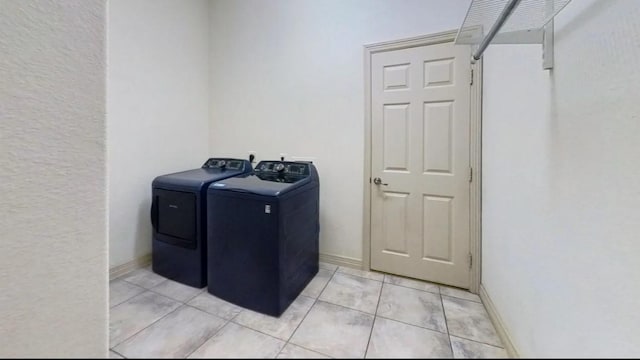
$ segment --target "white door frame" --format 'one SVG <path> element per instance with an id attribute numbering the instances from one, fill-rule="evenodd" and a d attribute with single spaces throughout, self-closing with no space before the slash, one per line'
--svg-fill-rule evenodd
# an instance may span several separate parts
<path id="1" fill-rule="evenodd" d="M 482 105 L 482 59 L 470 65 L 470 71 L 473 71 L 470 102 L 470 164 L 472 168 L 472 180 L 470 184 L 470 252 L 472 256 L 470 275 L 470 291 L 477 294 L 480 290 L 481 274 L 481 149 L 482 129 L 481 125 Z M 363 186 L 364 190 L 363 247 L 363 260 L 362 265 L 365 270 L 370 270 L 371 232 L 371 159 L 371 127 L 371 56 L 376 53 L 449 42 L 453 42 L 458 30 L 454 30 L 417 37 L 366 45 L 364 47 L 365 111 L 365 153 Z"/>

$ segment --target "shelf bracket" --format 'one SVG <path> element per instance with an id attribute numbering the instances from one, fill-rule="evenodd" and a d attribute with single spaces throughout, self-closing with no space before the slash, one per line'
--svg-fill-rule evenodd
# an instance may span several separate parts
<path id="1" fill-rule="evenodd" d="M 543 69 L 548 70 L 552 69 L 554 64 L 554 24 L 552 19 L 550 22 L 545 25 L 543 33 L 542 50 Z"/>
<path id="2" fill-rule="evenodd" d="M 468 11 L 456 37 L 455 44 L 460 45 L 470 45 L 475 46 L 471 56 L 471 63 L 474 63 L 482 57 L 487 47 L 491 44 L 541 44 L 542 50 L 542 66 L 544 70 L 552 69 L 554 65 L 554 27 L 553 18 L 572 0 L 472 0 Z"/>
<path id="3" fill-rule="evenodd" d="M 543 69 L 548 70 L 552 69 L 554 64 L 554 21 L 552 17 L 551 20 L 544 25 L 543 32 L 542 50 L 543 58 Z M 546 14 L 551 15 L 554 10 L 554 4 L 553 0 L 545 0 L 545 10 Z"/>

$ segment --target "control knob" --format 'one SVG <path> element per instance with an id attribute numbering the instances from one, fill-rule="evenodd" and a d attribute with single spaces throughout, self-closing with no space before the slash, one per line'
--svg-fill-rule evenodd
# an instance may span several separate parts
<path id="1" fill-rule="evenodd" d="M 285 165 L 281 163 L 279 163 L 275 165 L 274 169 L 279 172 L 283 172 L 285 168 Z"/>

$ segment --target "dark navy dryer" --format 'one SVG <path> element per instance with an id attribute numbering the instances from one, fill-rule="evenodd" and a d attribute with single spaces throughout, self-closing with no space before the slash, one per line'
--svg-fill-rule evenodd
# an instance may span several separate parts
<path id="1" fill-rule="evenodd" d="M 253 173 L 216 182 L 210 185 L 207 196 L 208 212 L 208 291 L 213 295 L 240 306 L 273 316 L 279 316 L 301 292 L 318 271 L 319 203 L 319 183 L 318 174 L 314 165 L 307 162 L 262 161 L 256 167 Z"/>
<path id="2" fill-rule="evenodd" d="M 253 171 L 250 162 L 245 160 L 222 158 L 211 158 L 199 169 L 190 170 L 156 177 L 152 184 L 152 195 L 151 218 L 153 228 L 152 249 L 152 268 L 154 272 L 168 278 L 187 285 L 199 288 L 205 287 L 207 283 L 206 272 L 206 194 L 207 188 L 212 182 Z"/>

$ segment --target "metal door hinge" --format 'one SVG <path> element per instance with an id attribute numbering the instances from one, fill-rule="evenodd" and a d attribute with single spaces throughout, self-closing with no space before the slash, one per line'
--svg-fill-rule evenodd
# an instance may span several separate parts
<path id="1" fill-rule="evenodd" d="M 474 71 L 472 68 L 470 71 L 470 85 L 473 85 Z"/>
<path id="2" fill-rule="evenodd" d="M 472 182 L 473 178 L 473 168 L 471 167 L 469 167 L 469 174 L 468 181 L 471 182 Z"/>
<path id="3" fill-rule="evenodd" d="M 473 268 L 472 267 L 472 255 L 470 252 L 468 255 L 468 259 L 469 269 Z"/>

